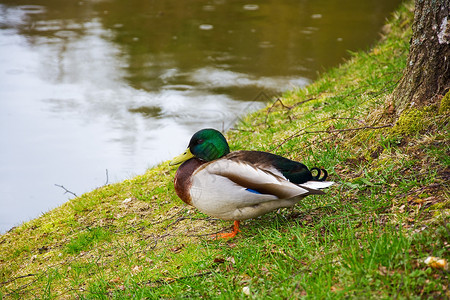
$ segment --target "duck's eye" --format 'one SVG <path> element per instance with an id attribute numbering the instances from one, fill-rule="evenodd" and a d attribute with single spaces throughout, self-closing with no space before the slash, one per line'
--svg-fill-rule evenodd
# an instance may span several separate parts
<path id="1" fill-rule="evenodd" d="M 205 141 L 203 139 L 199 139 L 198 141 L 197 139 L 197 144 L 201 144 Z"/>

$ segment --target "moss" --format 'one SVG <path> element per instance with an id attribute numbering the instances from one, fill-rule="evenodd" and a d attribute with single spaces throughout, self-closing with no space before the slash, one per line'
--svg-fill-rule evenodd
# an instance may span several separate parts
<path id="1" fill-rule="evenodd" d="M 447 208 L 450 208 L 450 200 L 447 200 L 447 201 L 435 203 L 436 204 L 431 205 L 429 209 L 432 210 L 436 210 L 438 211 L 443 210 Z"/>
<path id="2" fill-rule="evenodd" d="M 435 216 L 437 222 L 445 220 L 449 218 L 450 214 L 450 209 L 440 209 L 442 210 L 437 210 L 434 212 L 434 216 Z"/>
<path id="3" fill-rule="evenodd" d="M 425 129 L 429 124 L 429 115 L 432 114 L 432 107 L 425 107 L 421 109 L 412 109 L 404 111 L 400 116 L 398 120 L 394 126 L 391 130 L 391 135 L 401 135 L 403 136 L 408 135 L 412 135 L 421 131 Z"/>
<path id="4" fill-rule="evenodd" d="M 450 112 L 450 91 L 445 94 L 445 95 L 441 100 L 440 106 L 439 109 L 439 114 L 443 114 L 448 113 Z"/>

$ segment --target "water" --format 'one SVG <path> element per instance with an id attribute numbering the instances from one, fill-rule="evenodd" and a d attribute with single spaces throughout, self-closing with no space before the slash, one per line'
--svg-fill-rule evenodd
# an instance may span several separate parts
<path id="1" fill-rule="evenodd" d="M 374 1 L 295 1 L 291 0 L 253 1 L 188 1 L 184 0 L 76 1 L 65 0 L 13 1 L 0 0 L 0 233 L 63 203 L 73 196 L 54 184 L 61 185 L 79 195 L 104 184 L 118 181 L 143 173 L 146 169 L 172 157 L 184 150 L 192 133 L 205 126 L 228 130 L 244 113 L 263 107 L 268 98 L 281 93 L 285 90 L 305 86 L 321 72 L 340 63 L 350 50 L 365 49 L 376 39 L 385 19 L 401 2 L 392 0 Z"/>

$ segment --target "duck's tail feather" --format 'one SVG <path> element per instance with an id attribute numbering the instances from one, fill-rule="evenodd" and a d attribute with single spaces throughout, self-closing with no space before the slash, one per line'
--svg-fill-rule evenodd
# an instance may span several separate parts
<path id="1" fill-rule="evenodd" d="M 333 185 L 335 183 L 331 181 L 308 181 L 306 182 L 298 185 L 301 187 L 309 190 L 310 189 L 319 190 L 327 188 Z"/>
<path id="2" fill-rule="evenodd" d="M 316 167 L 312 167 L 310 171 L 316 170 L 317 171 L 317 175 L 312 177 L 314 178 L 313 179 L 317 181 L 325 181 L 328 176 L 328 172 L 324 169 L 320 169 Z M 323 175 L 321 178 L 321 174 L 323 173 Z"/>

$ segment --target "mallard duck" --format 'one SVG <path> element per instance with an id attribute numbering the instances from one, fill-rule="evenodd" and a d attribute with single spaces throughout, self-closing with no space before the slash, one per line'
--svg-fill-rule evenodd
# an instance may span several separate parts
<path id="1" fill-rule="evenodd" d="M 324 169 L 314 168 L 310 170 L 303 164 L 271 153 L 258 151 L 239 151 L 231 152 L 226 139 L 220 132 L 214 129 L 202 129 L 193 135 L 185 152 L 172 160 L 170 165 L 176 165 L 182 163 L 177 170 L 174 180 L 175 191 L 181 200 L 208 215 L 221 219 L 234 221 L 233 231 L 229 233 L 222 233 L 217 237 L 226 238 L 234 237 L 239 231 L 239 221 L 254 218 L 282 207 L 291 207 L 306 196 L 316 194 L 325 194 L 320 190 L 331 186 L 333 182 L 325 181 L 328 175 Z M 313 176 L 311 171 L 317 171 L 317 175 Z"/>

